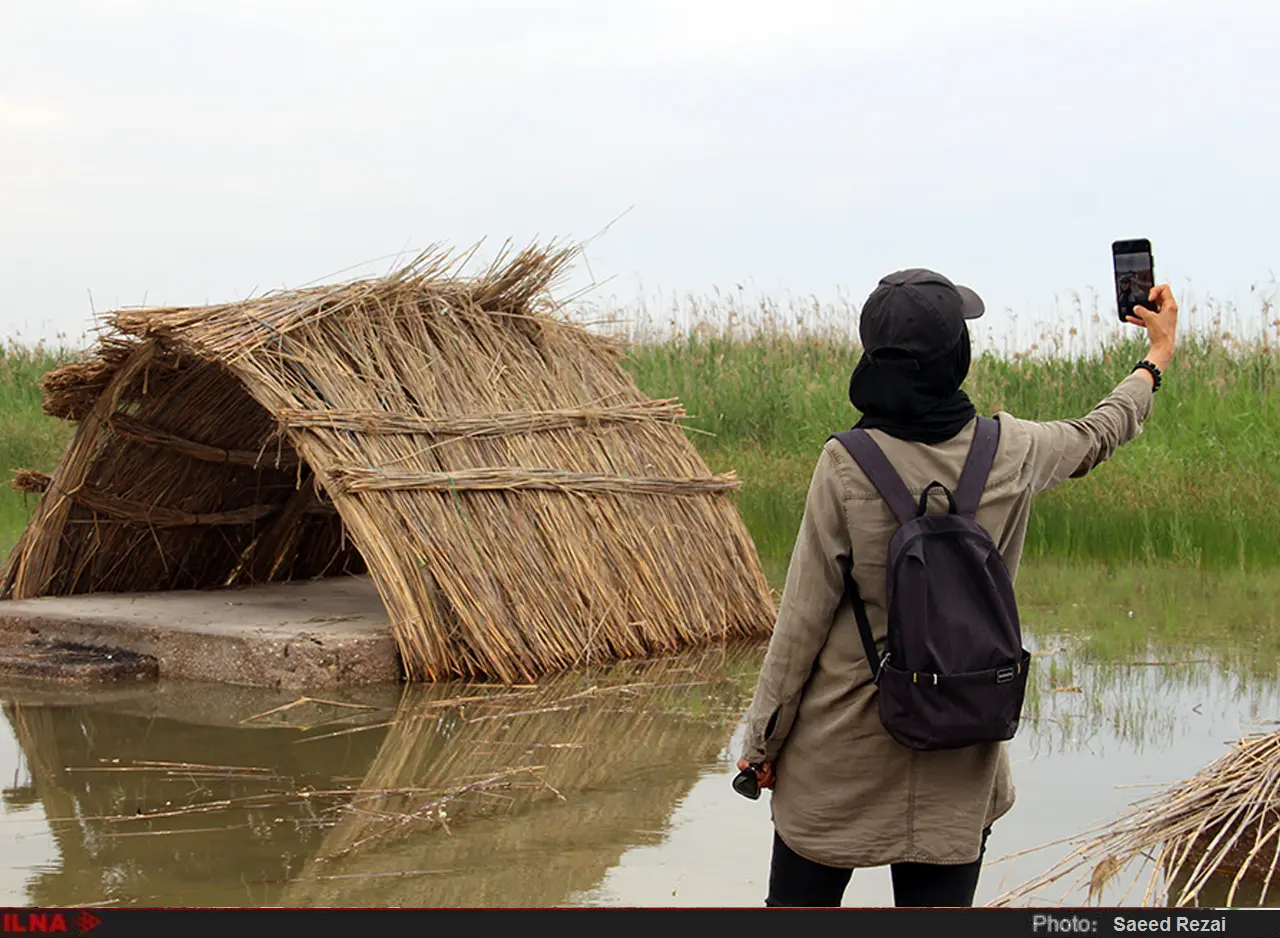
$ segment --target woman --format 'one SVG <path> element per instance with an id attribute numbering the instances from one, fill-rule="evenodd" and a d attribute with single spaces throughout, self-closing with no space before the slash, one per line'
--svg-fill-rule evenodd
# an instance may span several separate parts
<path id="1" fill-rule="evenodd" d="M 842 578 L 849 563 L 881 649 L 885 638 L 885 560 L 898 521 L 840 442 L 827 442 L 813 475 L 775 626 L 748 718 L 740 769 L 759 765 L 758 785 L 771 789 L 775 831 L 767 906 L 839 906 L 854 868 L 890 865 L 896 906 L 970 906 L 973 901 L 987 835 L 993 822 L 1010 810 L 1015 796 L 1004 742 L 940 751 L 916 751 L 897 744 L 880 723 L 874 684 Z M 865 304 L 859 326 L 864 353 L 850 380 L 850 401 L 863 415 L 857 426 L 868 431 L 917 498 L 934 479 L 953 487 L 973 440 L 977 413 L 961 387 L 971 363 L 967 321 L 983 315 L 978 295 L 929 270 L 900 271 L 883 279 Z M 1167 285 L 1150 290 L 1151 311 L 1138 306 L 1128 321 L 1147 329 L 1151 350 L 1106 398 L 1082 419 L 1036 422 L 999 414 L 1000 442 L 976 518 L 996 542 L 1012 577 L 1016 576 L 1033 496 L 1088 472 L 1139 435 L 1175 345 L 1177 306 Z"/>

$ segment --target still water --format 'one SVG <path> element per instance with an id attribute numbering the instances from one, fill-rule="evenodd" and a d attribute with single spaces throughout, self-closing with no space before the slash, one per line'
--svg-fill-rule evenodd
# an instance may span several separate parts
<path id="1" fill-rule="evenodd" d="M 731 790 L 740 726 L 764 649 L 755 645 L 583 673 L 521 689 L 461 685 L 353 690 L 316 701 L 286 693 L 172 682 L 88 693 L 14 684 L 0 689 L 0 780 L 4 785 L 0 829 L 0 902 L 5 905 L 326 906 L 762 905 L 766 889 L 771 832 L 767 798 L 749 803 Z M 1154 649 L 1148 663 L 1094 661 L 1071 646 L 1042 635 L 1024 729 L 1010 746 L 1019 801 L 993 831 L 977 902 L 986 902 L 1049 868 L 1071 848 L 1063 846 L 1023 853 L 1092 827 L 1160 786 L 1186 778 L 1224 754 L 1231 740 L 1280 714 L 1275 681 Z M 855 873 L 846 905 L 891 905 L 888 870 Z M 1044 902 L 1080 902 L 1083 892 L 1064 893 L 1065 886 L 1037 897 Z"/>

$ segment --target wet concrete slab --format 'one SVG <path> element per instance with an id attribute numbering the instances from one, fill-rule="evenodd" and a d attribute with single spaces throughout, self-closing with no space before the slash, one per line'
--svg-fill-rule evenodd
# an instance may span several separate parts
<path id="1" fill-rule="evenodd" d="M 33 680 L 96 685 L 134 681 L 151 681 L 158 677 L 158 663 L 153 657 L 117 648 L 105 648 L 61 642 L 51 642 L 38 638 L 19 645 L 0 642 L 0 680 Z"/>
<path id="2" fill-rule="evenodd" d="M 400 680 L 402 672 L 389 618 L 373 583 L 368 577 L 336 577 L 319 580 L 283 583 L 239 589 L 122 594 L 106 594 L 0 601 L 0 641 L 5 643 L 58 642 L 123 650 L 153 657 L 159 662 L 159 676 L 255 687 L 303 690 L 388 683 Z"/>

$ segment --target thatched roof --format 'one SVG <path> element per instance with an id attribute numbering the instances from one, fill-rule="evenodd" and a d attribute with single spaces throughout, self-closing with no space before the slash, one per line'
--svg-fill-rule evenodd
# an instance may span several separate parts
<path id="1" fill-rule="evenodd" d="M 391 276 L 208 307 L 125 310 L 111 314 L 91 358 L 54 370 L 45 380 L 46 411 L 78 423 L 78 432 L 51 477 L 22 473 L 17 484 L 43 493 L 33 518 L 0 574 L 0 596 L 17 598 L 90 592 L 209 588 L 368 570 L 388 609 L 410 678 L 487 677 L 512 683 L 582 664 L 768 633 L 774 607 L 752 543 L 728 496 L 739 484 L 732 474 L 714 477 L 685 436 L 677 402 L 646 399 L 620 365 L 618 344 L 558 315 L 548 293 L 574 252 L 533 248 L 500 259 L 479 276 L 465 278 L 449 254 L 429 254 Z"/>

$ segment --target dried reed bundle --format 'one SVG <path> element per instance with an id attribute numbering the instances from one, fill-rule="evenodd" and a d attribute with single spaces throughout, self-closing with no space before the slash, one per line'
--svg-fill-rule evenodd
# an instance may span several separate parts
<path id="1" fill-rule="evenodd" d="M 13 490 L 22 494 L 41 494 L 46 491 L 51 481 L 51 475 L 36 470 L 18 469 L 13 472 L 11 484 Z"/>
<path id="2" fill-rule="evenodd" d="M 77 422 L 87 417 L 94 404 L 105 391 L 114 375 L 136 350 L 140 343 L 133 337 L 108 332 L 99 336 L 97 345 L 87 354 L 50 371 L 41 381 L 44 398 L 43 408 L 48 415 Z M 178 366 L 178 358 L 172 354 L 157 350 L 148 366 L 151 376 L 162 375 Z"/>
<path id="3" fill-rule="evenodd" d="M 276 513 L 277 508 L 273 504 L 249 506 L 231 511 L 207 513 L 191 513 L 144 503 L 108 494 L 92 484 L 84 483 L 77 491 L 64 493 L 66 498 L 104 518 L 126 522 L 143 524 L 158 528 L 209 525 L 228 525 L 249 524 Z M 12 484 L 14 490 L 27 494 L 44 493 L 52 483 L 52 476 L 32 470 L 16 470 Z"/>
<path id="4" fill-rule="evenodd" d="M 465 415 L 449 419 L 436 419 L 376 411 L 357 412 L 336 410 L 316 412 L 283 410 L 277 416 L 284 425 L 293 428 L 322 428 L 357 431 L 363 433 L 417 433 L 441 437 L 480 437 L 503 436 L 579 427 L 594 427 L 612 423 L 655 420 L 673 423 L 686 418 L 685 411 L 671 400 L 653 400 L 612 407 L 568 408 L 552 411 L 511 411 L 502 413 Z"/>
<path id="5" fill-rule="evenodd" d="M 460 258 L 445 250 L 429 250 L 389 277 L 340 285 L 273 293 L 259 299 L 201 308 L 163 308 L 116 311 L 111 320 L 121 332 L 142 337 L 162 337 L 176 344 L 187 344 L 212 359 L 235 361 L 264 344 L 281 341 L 297 329 L 379 305 L 401 288 L 408 293 L 428 283 L 441 309 L 468 307 L 532 319 L 535 326 L 562 326 L 573 330 L 572 324 L 534 314 L 552 306 L 546 291 L 564 274 L 578 250 L 571 248 L 530 248 L 513 256 L 508 245 L 485 273 L 475 279 L 461 277 L 461 267 L 470 254 Z M 617 347 L 616 342 L 592 336 L 593 345 Z"/>
<path id="6" fill-rule="evenodd" d="M 329 489 L 336 494 L 360 492 L 417 490 L 427 492 L 535 490 L 587 494 L 699 495 L 736 489 L 740 485 L 733 475 L 678 479 L 638 478 L 600 474 L 567 472 L 541 468 L 494 468 L 465 470 L 454 472 L 418 473 L 356 467 L 336 467 L 330 471 Z"/>
<path id="7" fill-rule="evenodd" d="M 194 588 L 369 571 L 388 609 L 407 674 L 413 679 L 487 678 L 515 684 L 583 661 L 639 657 L 769 632 L 775 608 L 753 544 L 727 495 L 739 484 L 732 474 L 713 477 L 679 425 L 684 411 L 672 400 L 647 400 L 618 364 L 619 344 L 560 317 L 547 291 L 573 257 L 573 250 L 506 251 L 479 277 L 461 276 L 462 257 L 430 252 L 388 277 L 282 293 L 215 307 L 127 310 L 114 313 L 93 357 L 61 368 L 45 378 L 46 408 L 81 423 L 0 577 L 0 597 Z"/>
<path id="8" fill-rule="evenodd" d="M 1266 900 L 1280 857 L 1280 735 L 1280 731 L 1243 737 L 1227 754 L 1191 778 L 1138 803 L 1112 823 L 1074 838 L 1075 850 L 1051 870 L 994 900 L 991 905 L 1010 905 L 1074 876 L 1068 892 L 1087 883 L 1089 902 L 1099 898 L 1105 888 L 1135 861 L 1150 871 L 1141 904 L 1182 906 L 1194 903 L 1213 877 L 1225 874 L 1232 877 L 1226 900 L 1229 905 L 1246 882 L 1261 888 L 1260 902 Z"/>
<path id="9" fill-rule="evenodd" d="M 214 463 L 226 463 L 254 467 L 268 463 L 278 468 L 291 468 L 297 465 L 296 455 L 292 451 L 270 455 L 260 449 L 256 451 L 230 449 L 198 443 L 174 434 L 157 429 L 125 414 L 117 413 L 110 420 L 110 427 L 123 438 L 161 448 L 168 448 L 193 459 Z"/>

